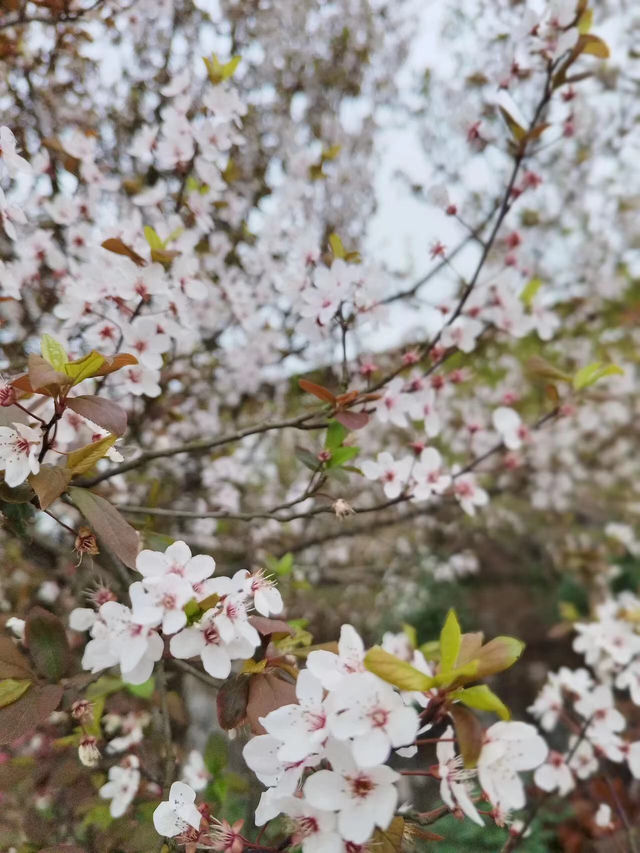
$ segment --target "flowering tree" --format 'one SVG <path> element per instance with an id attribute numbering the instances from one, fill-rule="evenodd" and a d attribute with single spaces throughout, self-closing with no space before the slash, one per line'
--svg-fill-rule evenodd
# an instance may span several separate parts
<path id="1" fill-rule="evenodd" d="M 0 13 L 0 225 L 0 322 L 3 378 L 0 384 L 0 508 L 3 514 L 0 661 L 0 844 L 13 851 L 286 851 L 321 853 L 400 852 L 410 841 L 447 843 L 461 827 L 475 833 L 468 849 L 529 849 L 550 829 L 568 851 L 592 840 L 638 850 L 630 788 L 640 774 L 640 655 L 635 431 L 638 285 L 634 125 L 638 122 L 633 13 L 621 2 L 444 3 L 428 23 L 439 36 L 438 61 L 416 73 L 416 12 L 413 3 L 221 0 L 6 0 Z M 494 679 L 521 659 L 525 644 L 497 624 L 489 641 L 448 602 L 436 631 L 423 635 L 419 624 L 364 642 L 425 605 L 425 590 L 479 573 L 498 548 L 510 549 L 508 579 L 534 561 L 559 590 L 558 665 L 543 659 L 538 692 L 519 702 Z M 420 275 L 375 234 L 389 228 L 384 171 L 421 211 Z"/>

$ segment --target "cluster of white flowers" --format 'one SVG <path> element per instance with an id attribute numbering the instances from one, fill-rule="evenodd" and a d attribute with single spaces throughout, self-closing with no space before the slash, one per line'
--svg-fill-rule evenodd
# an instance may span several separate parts
<path id="1" fill-rule="evenodd" d="M 536 700 L 529 710 L 539 721 L 545 731 L 553 731 L 563 722 L 569 726 L 572 733 L 565 752 L 552 751 L 546 764 L 538 768 L 534 777 L 537 785 L 545 791 L 557 790 L 562 796 L 573 789 L 577 779 L 585 779 L 597 772 L 602 758 L 617 763 L 626 762 L 634 778 L 640 778 L 640 741 L 632 741 L 623 736 L 628 722 L 616 705 L 616 691 L 628 690 L 631 702 L 640 706 L 640 636 L 636 630 L 637 615 L 640 611 L 640 599 L 627 591 L 614 598 L 608 599 L 596 607 L 593 621 L 576 623 L 577 636 L 572 644 L 575 650 L 583 655 L 590 670 L 583 668 L 572 670 L 564 666 L 557 672 L 550 673 Z"/>
<path id="2" fill-rule="evenodd" d="M 267 733 L 252 738 L 242 751 L 246 762 L 266 787 L 256 811 L 256 825 L 262 825 L 281 813 L 288 815 L 296 826 L 295 834 L 306 853 L 358 849 L 371 838 L 376 828 L 387 829 L 398 807 L 398 773 L 386 764 L 395 749 L 399 756 L 410 758 L 417 753 L 416 736 L 431 726 L 420 727 L 420 716 L 415 705 L 424 710 L 433 697 L 427 694 L 401 693 L 364 668 L 364 648 L 361 638 L 350 625 L 342 626 L 338 654 L 323 650 L 312 651 L 297 681 L 297 704 L 282 706 L 259 720 Z M 477 778 L 494 807 L 496 818 L 505 823 L 511 810 L 525 805 L 524 788 L 518 772 L 535 768 L 545 760 L 548 747 L 531 724 L 499 722 L 488 728 L 476 768 L 463 769 L 461 757 L 455 754 L 453 729 L 448 727 L 437 744 L 441 798 L 454 811 L 460 810 L 477 824 L 483 822 L 473 802 L 470 780 Z M 414 665 L 431 675 L 430 666 L 419 651 L 410 653 L 409 644 L 402 641 L 402 635 L 385 635 L 384 645 L 406 658 L 412 655 Z"/>
<path id="3" fill-rule="evenodd" d="M 250 622 L 249 611 L 253 607 L 264 616 L 282 611 L 282 599 L 271 581 L 260 571 L 251 574 L 246 570 L 239 571 L 232 577 L 211 578 L 216 568 L 214 559 L 206 555 L 193 556 L 187 544 L 179 540 L 162 552 L 142 550 L 135 565 L 144 578 L 129 587 L 130 607 L 113 600 L 103 601 L 97 612 L 90 608 L 77 608 L 70 614 L 70 626 L 76 630 L 90 630 L 92 639 L 88 642 L 83 655 L 83 667 L 94 672 L 119 664 L 123 680 L 136 685 L 147 681 L 165 649 L 158 627 L 164 635 L 172 635 L 169 648 L 174 657 L 183 659 L 200 656 L 205 670 L 214 677 L 226 678 L 231 670 L 231 660 L 250 659 L 260 642 L 259 634 Z M 185 607 L 189 602 L 201 603 L 208 600 L 211 604 L 188 628 Z"/>
<path id="4" fill-rule="evenodd" d="M 304 851 L 343 850 L 343 840 L 362 845 L 377 827 L 386 828 L 392 820 L 398 801 L 396 785 L 399 775 L 386 765 L 392 749 L 412 744 L 419 730 L 419 718 L 415 709 L 407 705 L 394 689 L 364 668 L 364 644 L 352 626 L 344 625 L 341 630 L 338 654 L 322 650 L 312 651 L 307 657 L 307 668 L 299 674 L 296 689 L 298 704 L 280 707 L 260 720 L 267 734 L 255 736 L 244 748 L 243 755 L 248 765 L 269 789 L 263 793 L 256 815 L 256 823 L 260 826 L 283 811 L 294 819 L 304 839 Z M 304 781 L 302 799 L 293 798 L 306 768 L 316 768 L 326 759 L 333 769 L 318 769 Z"/>
<path id="5" fill-rule="evenodd" d="M 473 473 L 462 471 L 454 467 L 449 475 L 445 472 L 442 457 L 438 450 L 433 447 L 425 447 L 416 458 L 406 455 L 396 460 L 389 451 L 383 451 L 378 454 L 376 460 L 365 460 L 361 466 L 362 472 L 368 479 L 382 481 L 385 494 L 390 500 L 398 499 L 405 492 L 412 500 L 419 502 L 428 500 L 434 496 L 441 496 L 450 489 L 464 511 L 470 515 L 474 515 L 477 507 L 485 506 L 489 500 L 487 492 L 479 486 Z"/>

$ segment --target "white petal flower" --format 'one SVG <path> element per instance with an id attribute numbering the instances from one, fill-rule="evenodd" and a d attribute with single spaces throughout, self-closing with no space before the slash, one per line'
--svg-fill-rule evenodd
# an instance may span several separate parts
<path id="1" fill-rule="evenodd" d="M 196 793 L 192 788 L 183 782 L 177 781 L 172 784 L 169 795 L 169 800 L 161 802 L 153 813 L 153 824 L 160 836 L 171 837 L 182 834 L 190 827 L 200 829 L 201 815 L 195 804 Z"/>

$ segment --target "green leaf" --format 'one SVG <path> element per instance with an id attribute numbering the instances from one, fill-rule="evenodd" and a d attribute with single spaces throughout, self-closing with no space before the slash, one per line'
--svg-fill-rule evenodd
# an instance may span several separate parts
<path id="1" fill-rule="evenodd" d="M 581 15 L 578 22 L 578 28 L 579 34 L 584 35 L 588 33 L 591 28 L 593 19 L 593 9 L 586 9 Z"/>
<path id="2" fill-rule="evenodd" d="M 474 660 L 464 665 L 445 672 L 440 672 L 432 678 L 433 686 L 448 686 L 460 682 L 473 680 L 477 680 L 478 662 Z"/>
<path id="3" fill-rule="evenodd" d="M 81 824 L 83 828 L 94 827 L 99 830 L 105 830 L 110 826 L 114 819 L 111 815 L 109 805 L 105 804 L 97 804 L 88 810 Z"/>
<path id="4" fill-rule="evenodd" d="M 63 369 L 67 376 L 73 380 L 71 384 L 76 385 L 86 379 L 98 374 L 100 369 L 106 361 L 105 357 L 96 351 L 92 351 L 81 359 L 71 362 L 64 363 Z"/>
<path id="5" fill-rule="evenodd" d="M 28 690 L 32 683 L 30 680 L 25 680 L 5 679 L 0 681 L 0 708 L 4 707 L 14 702 L 18 699 Z"/>
<path id="6" fill-rule="evenodd" d="M 540 277 L 534 277 L 526 284 L 520 296 L 520 299 L 526 307 L 530 307 L 536 295 L 544 283 Z"/>
<path id="7" fill-rule="evenodd" d="M 300 447 L 296 447 L 294 452 L 297 459 L 306 467 L 313 471 L 318 470 L 321 464 L 315 455 L 307 449 Z"/>
<path id="8" fill-rule="evenodd" d="M 84 723 L 84 729 L 86 733 L 94 736 L 99 739 L 102 737 L 101 726 L 101 722 L 106 700 L 106 695 L 101 696 L 92 700 L 92 715 L 90 723 Z M 83 734 L 83 727 L 79 727 L 75 730 L 80 734 Z"/>
<path id="9" fill-rule="evenodd" d="M 196 599 L 190 599 L 182 608 L 187 618 L 187 625 L 190 626 L 199 619 L 202 612 L 200 605 Z"/>
<path id="10" fill-rule="evenodd" d="M 483 684 L 463 689 L 456 695 L 461 703 L 468 707 L 480 710 L 494 712 L 504 720 L 510 719 L 511 715 L 508 708 L 491 690 L 488 686 Z"/>
<path id="11" fill-rule="evenodd" d="M 163 249 L 166 244 L 161 239 L 153 227 L 145 225 L 143 230 L 146 239 L 151 249 Z"/>
<path id="12" fill-rule="evenodd" d="M 140 684 L 134 684 L 126 683 L 125 687 L 128 692 L 137 697 L 147 699 L 152 697 L 155 689 L 155 681 L 152 676 L 148 680 Z"/>
<path id="13" fill-rule="evenodd" d="M 578 370 L 574 376 L 572 382 L 574 390 L 582 390 L 593 385 L 600 380 L 608 376 L 615 375 L 624 375 L 624 370 L 617 365 L 613 364 L 605 364 L 601 362 L 595 362 Z"/>
<path id="14" fill-rule="evenodd" d="M 387 652 L 379 646 L 375 646 L 366 653 L 364 660 L 365 667 L 383 680 L 403 690 L 416 691 L 425 691 L 434 686 L 435 680 L 420 671 L 408 663 Z"/>
<path id="15" fill-rule="evenodd" d="M 341 150 L 341 144 L 334 144 L 324 149 L 321 156 L 323 162 L 331 161 L 335 159 L 339 154 Z"/>
<path id="16" fill-rule="evenodd" d="M 293 553 L 288 552 L 278 560 L 273 569 L 277 575 L 281 577 L 290 574 L 293 569 Z"/>
<path id="17" fill-rule="evenodd" d="M 203 757 L 206 768 L 214 777 L 223 771 L 228 763 L 228 738 L 217 732 L 213 732 L 209 737 L 206 744 Z"/>
<path id="18" fill-rule="evenodd" d="M 500 112 L 516 143 L 520 144 L 526 139 L 526 131 L 513 117 L 504 107 L 500 106 L 499 107 Z"/>
<path id="19" fill-rule="evenodd" d="M 95 682 L 89 685 L 86 692 L 86 698 L 92 701 L 109 695 L 116 692 L 124 687 L 124 682 L 119 678 L 115 676 L 103 675 Z"/>
<path id="20" fill-rule="evenodd" d="M 477 675 L 478 679 L 482 679 L 510 668 L 520 657 L 526 644 L 516 638 L 505 636 L 500 636 L 493 639 L 479 649 L 473 656 L 473 661 L 478 664 Z"/>
<path id="21" fill-rule="evenodd" d="M 41 338 L 41 350 L 43 358 L 57 371 L 64 371 L 64 366 L 68 360 L 68 356 L 61 343 L 45 332 Z"/>
<path id="22" fill-rule="evenodd" d="M 579 54 L 589 54 L 601 59 L 606 59 L 610 57 L 610 50 L 607 44 L 604 40 L 597 36 L 589 33 L 581 35 L 577 46 Z"/>
<path id="23" fill-rule="evenodd" d="M 25 633 L 25 642 L 37 672 L 52 682 L 58 682 L 66 674 L 71 662 L 71 653 L 64 626 L 57 616 L 41 607 L 37 606 L 30 610 L 26 618 Z"/>
<path id="24" fill-rule="evenodd" d="M 403 623 L 402 630 L 407 637 L 412 648 L 416 649 L 418 645 L 417 636 L 417 632 L 414 626 L 407 623 Z"/>
<path id="25" fill-rule="evenodd" d="M 451 608 L 448 613 L 440 635 L 440 669 L 442 673 L 451 672 L 454 668 L 460 650 L 462 633 L 455 611 Z"/>
<path id="26" fill-rule="evenodd" d="M 115 443 L 117 436 L 112 434 L 68 454 L 67 459 L 67 468 L 74 474 L 81 474 L 86 472 L 93 468 L 98 461 L 103 458 L 110 448 Z"/>
<path id="27" fill-rule="evenodd" d="M 325 443 L 325 447 L 330 450 L 340 447 L 348 434 L 348 430 L 336 420 L 332 420 L 329 425 L 327 432 Z"/>
<path id="28" fill-rule="evenodd" d="M 332 233 L 329 237 L 329 242 L 334 258 L 339 259 L 345 259 L 346 253 L 341 239 L 336 233 Z"/>
<path id="29" fill-rule="evenodd" d="M 338 468 L 342 466 L 347 462 L 356 457 L 360 451 L 359 447 L 348 446 L 350 447 L 338 447 L 331 451 L 332 454 L 330 459 L 327 464 L 327 468 Z"/>
<path id="30" fill-rule="evenodd" d="M 236 55 L 228 62 L 223 66 L 223 78 L 224 80 L 228 79 L 233 76 L 241 60 L 241 55 Z"/>
<path id="31" fill-rule="evenodd" d="M 230 61 L 225 64 L 220 63 L 216 54 L 212 54 L 211 58 L 203 57 L 211 83 L 216 85 L 232 77 L 238 65 L 241 60 L 241 56 L 237 55 L 233 57 Z"/>

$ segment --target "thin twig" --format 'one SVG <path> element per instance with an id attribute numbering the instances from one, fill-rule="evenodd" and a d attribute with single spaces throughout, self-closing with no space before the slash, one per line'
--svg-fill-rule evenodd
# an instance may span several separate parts
<path id="1" fill-rule="evenodd" d="M 74 484 L 87 488 L 94 486 L 115 476 L 140 467 L 149 461 L 160 458 L 166 458 L 185 453 L 198 453 L 241 440 L 246 437 L 274 430 L 292 427 L 300 429 L 321 429 L 327 426 L 326 421 L 311 424 L 307 423 L 319 414 L 314 411 L 290 419 L 253 425 L 229 434 L 213 438 L 211 437 L 197 440 L 173 447 L 160 450 L 144 452 L 136 458 L 108 470 L 94 477 L 78 481 Z"/>
<path id="2" fill-rule="evenodd" d="M 173 751 L 171 724 L 168 705 L 167 694 L 167 682 L 165 666 L 165 662 L 160 660 L 156 672 L 156 682 L 160 698 L 160 706 L 164 755 L 163 792 L 165 796 L 167 796 L 175 775 L 175 757 Z"/>

